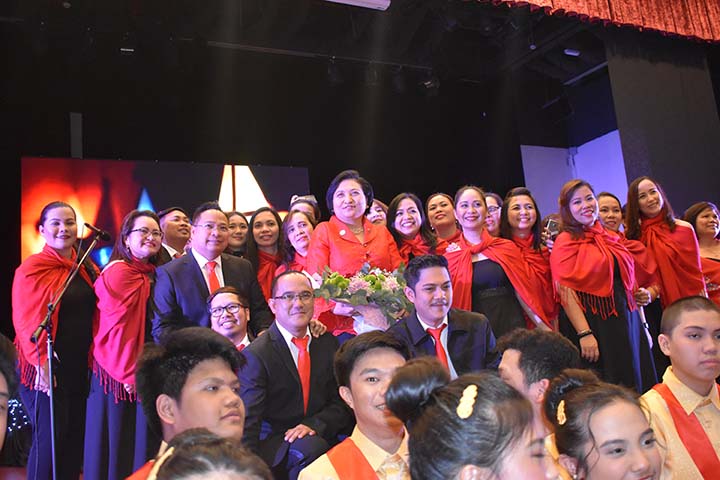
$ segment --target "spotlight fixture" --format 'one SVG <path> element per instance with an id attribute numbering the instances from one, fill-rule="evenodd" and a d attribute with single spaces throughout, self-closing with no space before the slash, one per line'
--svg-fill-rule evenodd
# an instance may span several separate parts
<path id="1" fill-rule="evenodd" d="M 379 72 L 377 67 L 378 66 L 372 63 L 369 63 L 365 71 L 365 85 L 369 87 L 377 87 L 380 83 L 379 76 Z"/>
<path id="2" fill-rule="evenodd" d="M 574 57 L 578 57 L 582 54 L 581 53 L 579 50 L 570 48 L 565 48 L 564 50 L 564 54 L 568 56 Z"/>
<path id="3" fill-rule="evenodd" d="M 435 96 L 438 94 L 440 86 L 440 82 L 438 78 L 433 71 L 429 70 L 422 77 L 419 83 L 421 89 L 429 96 Z"/>
<path id="4" fill-rule="evenodd" d="M 342 73 L 339 67 L 335 61 L 333 56 L 329 61 L 327 67 L 327 75 L 328 83 L 332 86 L 338 86 L 344 82 L 344 78 Z"/>

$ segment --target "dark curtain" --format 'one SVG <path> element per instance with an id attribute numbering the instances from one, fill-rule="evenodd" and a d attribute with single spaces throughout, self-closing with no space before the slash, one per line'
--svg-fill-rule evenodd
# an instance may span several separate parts
<path id="1" fill-rule="evenodd" d="M 490 1 L 495 4 L 507 4 L 513 6 L 529 5 L 533 8 L 541 8 L 549 14 L 561 14 L 577 17 L 584 21 L 599 22 L 621 26 L 629 26 L 642 30 L 653 30 L 669 35 L 674 35 L 712 42 L 720 42 L 720 0 L 528 0 L 479 0 Z"/>

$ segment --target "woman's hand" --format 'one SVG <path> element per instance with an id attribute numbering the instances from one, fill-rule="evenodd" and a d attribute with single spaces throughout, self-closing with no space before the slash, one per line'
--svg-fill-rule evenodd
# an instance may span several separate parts
<path id="1" fill-rule="evenodd" d="M 48 394 L 49 390 L 48 367 L 47 363 L 43 365 L 35 366 L 36 372 L 34 381 L 33 388 L 46 394 Z"/>
<path id="2" fill-rule="evenodd" d="M 651 292 L 647 289 L 640 287 L 634 292 L 634 296 L 636 303 L 640 306 L 645 306 L 652 302 L 652 296 Z"/>
<path id="3" fill-rule="evenodd" d="M 590 334 L 585 336 L 579 340 L 580 345 L 581 349 L 581 356 L 585 359 L 590 362 L 595 362 L 599 360 L 599 355 L 600 355 L 598 343 L 594 335 Z"/>
<path id="4" fill-rule="evenodd" d="M 327 332 L 327 327 L 321 322 L 317 320 L 311 319 L 309 323 L 309 327 L 311 335 L 316 338 L 322 335 Z"/>

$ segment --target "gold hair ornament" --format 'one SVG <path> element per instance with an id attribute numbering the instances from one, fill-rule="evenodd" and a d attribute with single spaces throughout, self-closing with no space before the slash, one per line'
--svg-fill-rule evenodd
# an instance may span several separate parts
<path id="1" fill-rule="evenodd" d="M 478 389 L 477 385 L 472 384 L 467 386 L 464 390 L 461 398 L 457 407 L 456 412 L 459 418 L 466 419 L 472 415 L 473 410 L 474 406 L 478 393 Z"/>
<path id="2" fill-rule="evenodd" d="M 146 480 L 156 480 L 158 472 L 164 462 L 170 458 L 174 452 L 174 447 L 170 447 L 161 455 L 157 458 Z"/>
<path id="3" fill-rule="evenodd" d="M 559 402 L 557 410 L 557 421 L 558 425 L 564 425 L 567 421 L 567 419 L 565 411 L 565 401 L 564 399 Z"/>

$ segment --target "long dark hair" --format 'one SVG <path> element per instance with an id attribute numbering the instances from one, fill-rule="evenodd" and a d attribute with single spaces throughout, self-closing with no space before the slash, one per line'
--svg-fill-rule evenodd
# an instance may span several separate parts
<path id="1" fill-rule="evenodd" d="M 532 227 L 533 239 L 532 247 L 536 250 L 540 250 L 542 244 L 541 239 L 541 220 L 542 216 L 537 206 L 537 203 L 530 191 L 525 187 L 517 187 L 512 189 L 507 193 L 503 202 L 498 204 L 503 205 L 501 209 L 500 226 L 500 237 L 507 239 L 512 240 L 512 228 L 509 223 L 508 214 L 511 199 L 518 196 L 528 196 L 531 200 L 536 213 L 536 220 Z"/>
<path id="2" fill-rule="evenodd" d="M 640 211 L 638 190 L 640 182 L 647 180 L 653 183 L 661 196 L 663 201 L 663 205 L 660 214 L 672 232 L 674 232 L 676 225 L 673 209 L 664 191 L 659 183 L 647 176 L 642 176 L 635 179 L 628 187 L 625 217 L 626 238 L 635 240 L 639 239 L 641 235 L 641 220 L 643 216 Z"/>
<path id="3" fill-rule="evenodd" d="M 419 213 L 421 221 L 419 232 L 424 243 L 430 248 L 430 252 L 434 254 L 437 243 L 437 237 L 430 226 L 421 201 L 418 196 L 413 193 L 405 192 L 395 196 L 388 206 L 387 214 L 387 227 L 394 239 L 398 247 L 402 246 L 403 239 L 402 235 L 397 230 L 394 225 L 396 215 L 401 201 L 405 199 L 410 199 L 415 205 Z"/>
<path id="4" fill-rule="evenodd" d="M 558 201 L 559 207 L 559 212 L 561 220 L 561 231 L 567 231 L 574 239 L 581 238 L 584 234 L 584 226 L 575 220 L 570 209 L 570 201 L 577 190 L 582 187 L 588 187 L 594 195 L 594 189 L 587 181 L 579 179 L 574 179 L 565 183 L 561 189 Z"/>
<path id="5" fill-rule="evenodd" d="M 248 223 L 248 233 L 246 243 L 246 253 L 245 258 L 251 262 L 251 263 L 257 273 L 259 262 L 258 249 L 257 244 L 254 238 L 253 225 L 256 218 L 260 213 L 269 212 L 273 214 L 278 225 L 279 233 L 278 231 L 277 248 L 278 253 L 283 250 L 282 219 L 276 210 L 270 207 L 262 207 L 254 212 Z"/>
<path id="6" fill-rule="evenodd" d="M 300 214 L 303 215 L 310 225 L 314 227 L 312 219 L 308 216 L 306 212 L 299 210 L 291 210 L 286 216 L 282 223 L 281 228 L 280 235 L 283 239 L 279 252 L 282 259 L 282 264 L 289 268 L 294 259 L 296 251 L 288 237 L 288 229 L 293 216 Z"/>
<path id="7" fill-rule="evenodd" d="M 124 217 L 121 227 L 110 256 L 110 261 L 120 260 L 128 262 L 133 262 L 134 258 L 125 242 L 133 229 L 136 219 L 143 217 L 150 218 L 156 222 L 158 226 L 158 230 L 160 230 L 160 222 L 159 218 L 154 212 L 147 210 L 133 210 Z M 157 265 L 158 259 L 158 254 L 154 254 L 148 259 L 149 263 Z"/>

